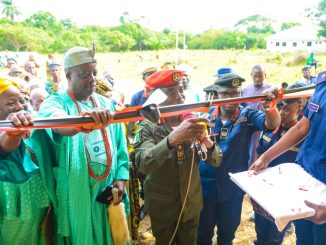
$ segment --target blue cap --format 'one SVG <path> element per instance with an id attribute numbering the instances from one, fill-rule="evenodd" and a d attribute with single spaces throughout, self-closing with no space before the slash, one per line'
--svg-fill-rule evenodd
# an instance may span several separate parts
<path id="1" fill-rule="evenodd" d="M 219 68 L 216 73 L 216 74 L 213 75 L 213 77 L 221 77 L 219 76 L 227 74 L 231 73 L 234 73 L 233 69 L 229 67 L 221 67 L 223 68 Z"/>
<path id="2" fill-rule="evenodd" d="M 320 72 L 317 76 L 316 80 L 316 84 L 318 84 L 326 81 L 326 71 L 322 71 L 324 72 Z"/>
<path id="3" fill-rule="evenodd" d="M 49 63 L 48 67 L 51 69 L 52 68 L 60 67 L 61 65 L 59 63 L 55 62 L 50 62 L 52 63 Z"/>

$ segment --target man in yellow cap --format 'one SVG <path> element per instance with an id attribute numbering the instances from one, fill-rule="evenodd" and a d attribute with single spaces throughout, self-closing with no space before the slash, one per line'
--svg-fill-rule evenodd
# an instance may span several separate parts
<path id="1" fill-rule="evenodd" d="M 192 145 L 192 141 L 196 138 L 201 138 L 204 130 L 203 125 L 198 123 L 209 122 L 205 119 L 191 117 L 192 114 L 163 118 L 161 124 L 156 124 L 146 119 L 140 123 L 134 144 L 135 148 L 136 162 L 141 172 L 146 175 L 144 186 L 145 194 L 145 207 L 150 217 L 153 233 L 156 239 L 157 244 L 183 244 L 188 245 L 195 244 L 196 234 L 199 221 L 199 214 L 202 207 L 201 186 L 198 171 L 198 167 L 199 159 L 196 148 Z M 182 81 L 182 71 L 174 70 L 164 70 L 155 73 L 146 79 L 146 86 L 152 91 L 160 88 L 167 98 L 161 105 L 165 106 L 179 104 L 183 104 L 185 99 Z M 207 162 L 217 167 L 220 163 L 221 159 L 219 148 L 206 136 L 201 139 L 207 150 Z"/>
<path id="2" fill-rule="evenodd" d="M 57 129 L 35 130 L 32 135 L 33 147 L 41 169 L 44 173 L 44 178 L 53 204 L 56 221 L 56 244 L 113 244 L 110 226 L 108 222 L 107 205 L 96 200 L 103 190 L 112 185 L 119 189 L 119 197 L 115 204 L 119 204 L 122 200 L 126 205 L 127 212 L 129 207 L 127 198 L 124 199 L 125 183 L 129 178 L 129 164 L 125 138 L 121 124 L 109 124 L 115 108 L 112 102 L 105 97 L 95 93 L 97 66 L 94 56 L 95 50 L 82 47 L 73 47 L 64 54 L 64 67 L 69 88 L 65 91 L 53 94 L 42 103 L 39 112 L 39 117 L 49 117 L 87 115 L 91 116 L 97 125 L 93 127 L 84 127 L 78 128 L 74 127 Z M 105 199 L 109 199 L 109 192 Z"/>
<path id="3" fill-rule="evenodd" d="M 0 135 L 0 227 L 0 244 L 4 245 L 19 244 L 25 244 L 34 245 L 45 244 L 45 240 L 41 226 L 47 212 L 50 203 L 38 169 L 32 162 L 26 149 L 26 143 L 24 139 L 29 132 L 25 131 L 18 131 L 16 132 L 1 132 Z M 0 77 L 0 120 L 10 120 L 16 127 L 32 125 L 33 121 L 29 113 L 23 111 L 23 107 L 20 101 L 20 93 L 18 84 L 8 79 Z"/>

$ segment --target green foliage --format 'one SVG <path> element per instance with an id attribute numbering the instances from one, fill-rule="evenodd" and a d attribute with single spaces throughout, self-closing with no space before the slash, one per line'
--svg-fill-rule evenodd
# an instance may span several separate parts
<path id="1" fill-rule="evenodd" d="M 13 0 L 1 0 L 2 6 L 3 4 L 3 9 L 2 14 L 3 14 L 9 19 L 13 22 L 14 22 L 15 15 L 16 16 L 21 15 L 21 13 L 18 8 L 13 2 Z"/>
<path id="2" fill-rule="evenodd" d="M 0 48 L 3 50 L 32 50 L 36 52 L 47 53 L 61 53 L 74 46 L 82 46 L 89 47 L 93 40 L 96 42 L 98 52 L 107 52 L 112 51 L 117 52 L 135 50 L 155 50 L 157 58 L 159 49 L 174 49 L 176 41 L 176 32 L 166 28 L 160 32 L 154 31 L 146 28 L 144 22 L 146 18 L 142 17 L 138 19 L 131 19 L 127 11 L 120 18 L 121 25 L 114 27 L 87 26 L 82 28 L 77 27 L 69 18 L 58 20 L 49 12 L 39 11 L 20 23 L 14 23 L 8 18 L 4 18 L 0 19 Z M 239 21 L 236 26 L 238 30 L 236 31 L 210 29 L 196 35 L 190 33 L 186 33 L 186 49 L 262 49 L 266 47 L 265 37 L 274 31 L 272 27 L 273 20 L 259 15 L 254 15 Z M 184 32 L 178 32 L 178 46 L 183 49 Z M 298 23 L 283 23 L 283 27 L 285 28 Z M 0 0 L 2 3 L 6 1 L 12 3 L 12 1 L 6 0 Z M 322 22 L 325 27 L 326 23 Z"/>
<path id="3" fill-rule="evenodd" d="M 50 13 L 49 12 L 39 11 L 31 16 L 27 19 L 26 19 L 24 23 L 28 26 L 30 26 L 50 31 L 56 34 L 61 32 L 62 31 L 64 27 L 63 26 L 60 22 L 57 22 L 56 18 Z"/>
<path id="4" fill-rule="evenodd" d="M 272 26 L 274 22 L 275 21 L 271 19 L 260 15 L 254 15 L 243 19 L 237 22 L 235 26 L 238 30 L 245 31 L 248 33 L 255 33 L 268 34 L 275 33 L 275 31 Z"/>
<path id="5" fill-rule="evenodd" d="M 0 50 L 28 51 L 35 51 L 44 52 L 48 50 L 49 44 L 51 39 L 47 32 L 40 30 L 36 28 L 26 28 L 21 24 L 14 24 L 16 25 L 8 24 L 0 24 Z"/>
<path id="6" fill-rule="evenodd" d="M 272 55 L 266 59 L 267 64 L 268 63 L 271 63 L 282 64 L 283 60 L 282 56 L 279 54 L 276 54 Z"/>
<path id="7" fill-rule="evenodd" d="M 326 37 L 326 0 L 320 0 L 318 6 L 313 6 L 315 7 L 305 9 L 305 13 L 306 17 L 310 18 L 313 22 L 318 23 L 320 29 L 318 33 L 319 36 Z"/>
<path id="8" fill-rule="evenodd" d="M 286 23 L 282 23 L 281 28 L 282 31 L 288 29 L 289 29 L 296 26 L 300 26 L 301 24 L 297 22 L 284 22 Z"/>

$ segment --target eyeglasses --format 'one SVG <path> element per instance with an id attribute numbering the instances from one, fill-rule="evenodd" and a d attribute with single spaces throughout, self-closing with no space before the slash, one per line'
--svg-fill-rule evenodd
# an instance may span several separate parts
<path id="1" fill-rule="evenodd" d="M 97 71 L 93 71 L 95 72 L 87 72 L 78 74 L 79 78 L 86 79 L 87 78 L 96 77 L 97 73 Z"/>

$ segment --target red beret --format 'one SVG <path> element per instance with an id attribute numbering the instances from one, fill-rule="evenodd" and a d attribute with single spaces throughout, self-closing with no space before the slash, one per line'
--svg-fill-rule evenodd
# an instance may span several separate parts
<path id="1" fill-rule="evenodd" d="M 146 85 L 146 89 L 149 90 L 154 88 L 163 87 L 167 87 L 175 85 L 179 83 L 182 79 L 183 72 L 179 70 L 160 70 L 162 71 L 158 71 L 148 77 L 145 81 Z"/>

